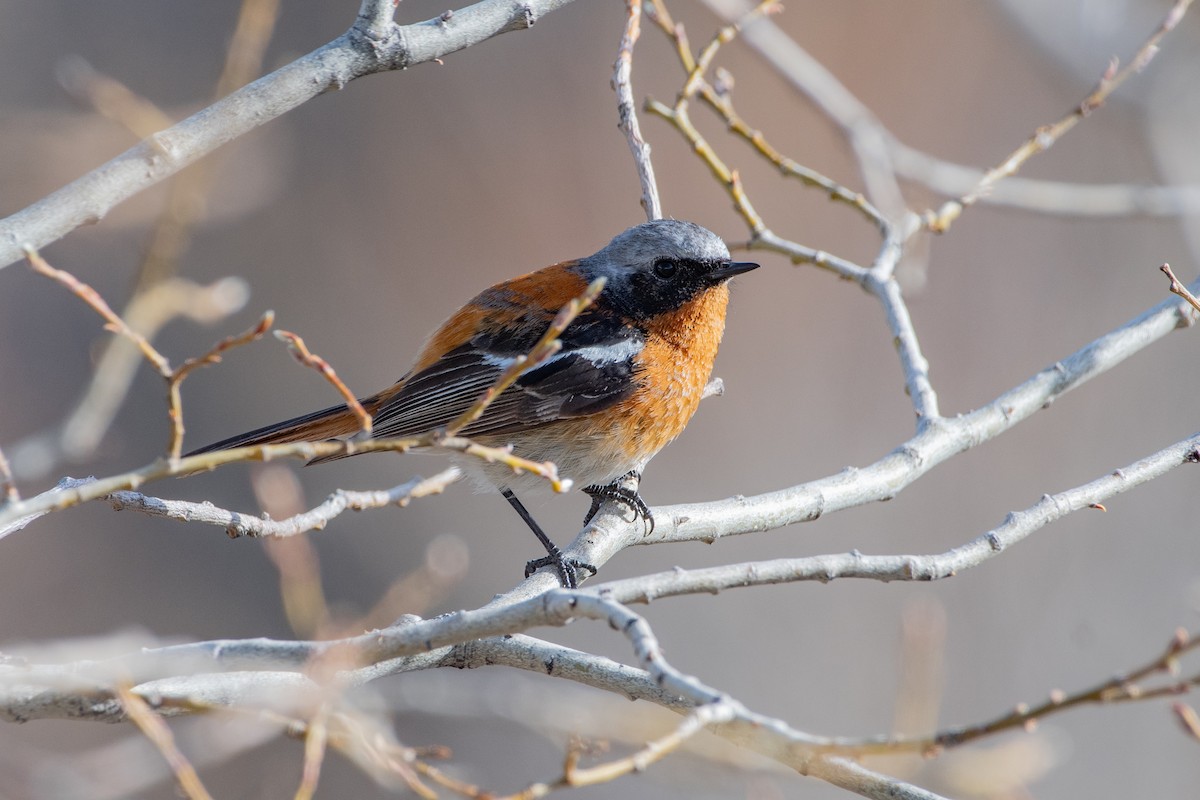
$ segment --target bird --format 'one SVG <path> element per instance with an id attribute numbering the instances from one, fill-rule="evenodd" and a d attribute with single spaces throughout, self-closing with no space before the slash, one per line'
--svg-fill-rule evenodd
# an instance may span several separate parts
<path id="1" fill-rule="evenodd" d="M 591 256 L 569 260 L 496 284 L 472 298 L 430 335 L 409 370 L 394 385 L 359 401 L 372 418 L 371 438 L 407 437 L 431 431 L 456 419 L 493 385 L 506 368 L 536 345 L 561 307 L 578 296 L 598 277 L 606 280 L 599 296 L 560 336 L 562 348 L 550 358 L 522 372 L 461 435 L 488 446 L 510 446 L 515 455 L 535 461 L 551 461 L 593 498 L 583 524 L 587 525 L 605 499 L 620 501 L 653 530 L 653 514 L 636 489 L 628 489 L 627 478 L 639 478 L 649 460 L 683 431 L 702 399 L 724 331 L 730 279 L 759 267 L 758 263 L 733 261 L 723 239 L 692 221 L 660 219 L 630 227 Z M 459 456 L 458 460 L 478 484 L 496 487 L 541 542 L 548 556 L 528 562 L 525 576 L 551 565 L 565 588 L 577 588 L 582 571 L 596 575 L 596 567 L 564 555 L 515 495 L 545 486 L 546 481 L 481 459 Z M 190 455 L 254 445 L 347 439 L 361 434 L 360 420 L 344 403 L 240 434 L 193 451 Z M 346 456 L 315 458 L 310 463 Z"/>

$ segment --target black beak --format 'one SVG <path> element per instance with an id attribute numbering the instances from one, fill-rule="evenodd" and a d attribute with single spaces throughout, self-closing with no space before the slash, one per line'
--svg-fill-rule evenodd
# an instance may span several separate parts
<path id="1" fill-rule="evenodd" d="M 758 268 L 760 265 L 753 262 L 727 262 L 722 264 L 712 271 L 709 276 L 715 282 L 723 281 Z"/>

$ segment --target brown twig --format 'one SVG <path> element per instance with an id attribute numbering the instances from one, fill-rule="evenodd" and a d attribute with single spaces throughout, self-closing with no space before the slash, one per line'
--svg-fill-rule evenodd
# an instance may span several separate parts
<path id="1" fill-rule="evenodd" d="M 933 747 L 955 746 L 1002 731 L 1028 727 L 1032 723 L 1058 712 L 1081 705 L 1140 701 L 1187 693 L 1193 686 L 1200 686 L 1200 673 L 1156 687 L 1144 688 L 1138 683 L 1160 673 L 1178 675 L 1180 657 L 1200 647 L 1200 636 L 1189 635 L 1187 631 L 1179 629 L 1161 655 L 1148 663 L 1127 673 L 1071 695 L 1055 690 L 1045 702 L 1033 707 L 1019 706 L 1010 713 L 984 724 L 942 732 L 936 735 L 930 743 Z"/>
<path id="2" fill-rule="evenodd" d="M 130 686 L 122 685 L 118 687 L 118 698 L 127 716 L 158 749 L 167 762 L 175 776 L 181 789 L 190 800 L 211 800 L 211 795 L 207 792 L 193 766 L 179 750 L 175 743 L 173 735 L 163 719 L 153 711 L 143 698 L 133 692 Z"/>
<path id="3" fill-rule="evenodd" d="M 13 468 L 17 476 L 40 477 L 52 471 L 62 462 L 77 463 L 91 456 L 110 426 L 144 358 L 136 345 L 122 335 L 108 340 L 96 362 L 90 380 L 64 421 L 46 430 L 29 435 L 14 448 Z M 244 281 L 234 278 L 224 278 L 205 286 L 180 278 L 170 278 L 135 296 L 127 305 L 121 317 L 129 327 L 151 341 L 168 322 L 180 317 L 207 324 L 223 319 L 241 308 L 246 301 L 248 292 Z"/>
<path id="4" fill-rule="evenodd" d="M 167 377 L 169 408 L 168 412 L 172 425 L 172 434 L 169 446 L 169 458 L 178 459 L 182 452 L 183 435 L 185 431 L 182 414 L 181 384 L 193 371 L 201 367 L 220 363 L 224 353 L 234 348 L 246 345 L 261 338 L 272 325 L 274 321 L 274 311 L 267 310 L 257 324 L 240 334 L 228 337 L 220 341 L 204 355 L 186 360 Z"/>
<path id="5" fill-rule="evenodd" d="M 661 202 L 651 158 L 651 149 L 641 134 L 631 82 L 633 49 L 640 36 L 640 23 L 644 0 L 626 0 L 627 22 L 620 43 L 611 84 L 618 97 L 619 128 L 624 132 L 637 170 L 642 191 L 641 204 L 650 221 L 662 218 Z"/>
<path id="6" fill-rule="evenodd" d="M 1140 682 L 1159 674 L 1178 675 L 1180 657 L 1200 648 L 1200 635 L 1191 635 L 1180 628 L 1159 656 L 1141 667 L 1070 695 L 1058 690 L 1052 691 L 1047 700 L 1035 706 L 1020 704 L 1008 713 L 984 723 L 941 731 L 929 737 L 889 737 L 853 742 L 845 740 L 817 747 L 818 750 L 846 756 L 858 756 L 902 752 L 919 752 L 928 756 L 935 755 L 944 748 L 956 747 L 1006 731 L 1030 728 L 1049 716 L 1084 705 L 1142 701 L 1185 694 L 1200 684 L 1200 672 L 1151 687 L 1143 687 Z"/>
<path id="7" fill-rule="evenodd" d="M 90 306 L 106 321 L 105 329 L 130 340 L 167 383 L 168 416 L 171 430 L 168 446 L 168 457 L 177 461 L 181 452 L 184 432 L 180 384 L 197 367 L 219 362 L 223 353 L 231 348 L 243 345 L 261 337 L 273 322 L 273 312 L 267 312 L 257 325 L 242 334 L 225 339 L 203 356 L 185 361 L 178 369 L 173 369 L 167 358 L 152 345 L 147 337 L 135 330 L 116 314 L 98 292 L 69 273 L 52 267 L 34 250 L 26 249 L 27 257 L 34 270 L 64 286 Z"/>
<path id="8" fill-rule="evenodd" d="M 689 104 L 704 82 L 704 76 L 720 46 L 732 40 L 740 29 L 740 23 L 721 28 L 697 60 L 693 57 L 682 26 L 674 23 L 662 0 L 653 0 L 653 19 L 673 36 L 680 57 L 688 76 L 672 107 L 648 98 L 645 105 L 646 110 L 659 116 L 676 127 L 689 143 L 694 151 L 707 165 L 714 176 L 728 191 L 735 206 L 752 231 L 752 237 L 758 237 L 767 227 L 741 188 L 736 172 L 727 166 L 691 121 L 689 111 Z M 765 0 L 750 15 L 765 13 L 777 6 L 776 0 Z"/>
<path id="9" fill-rule="evenodd" d="M 803 183 L 827 192 L 831 199 L 844 203 L 858 210 L 885 233 L 890 223 L 860 192 L 853 191 L 811 168 L 806 167 L 781 153 L 769 143 L 761 131 L 750 126 L 733 108 L 731 95 L 733 83 L 732 77 L 718 70 L 717 86 L 706 80 L 697 69 L 697 62 L 690 50 L 682 25 L 675 23 L 661 0 L 653 0 L 650 16 L 664 33 L 675 42 L 677 54 L 689 80 L 696 82 L 699 95 L 723 120 L 729 129 L 743 138 L 784 175 L 797 178 Z M 779 3 L 766 0 L 735 26 L 727 26 L 709 45 L 710 56 L 715 55 L 717 42 L 728 43 L 751 16 L 775 13 L 781 10 Z"/>
<path id="10" fill-rule="evenodd" d="M 928 211 L 923 215 L 926 226 L 935 233 L 944 233 L 966 208 L 972 205 L 989 192 L 996 183 L 1014 174 L 1032 157 L 1048 149 L 1083 119 L 1104 105 L 1111 93 L 1131 76 L 1145 68 L 1158 52 L 1160 42 L 1165 35 L 1175 28 L 1193 0 L 1177 0 L 1158 28 L 1147 40 L 1124 68 L 1118 70 L 1118 61 L 1114 58 L 1091 93 L 1072 111 L 1056 122 L 1040 127 L 1002 163 L 987 172 L 972 191 L 957 199 L 946 202 L 937 212 Z"/>
<path id="11" fill-rule="evenodd" d="M 736 717 L 736 709 L 727 702 L 718 701 L 697 707 L 690 711 L 672 732 L 646 744 L 641 750 L 624 758 L 587 768 L 579 768 L 575 759 L 567 759 L 563 782 L 572 787 L 587 786 L 610 782 L 631 773 L 640 772 L 675 751 L 691 738 L 710 725 L 717 725 L 729 722 Z"/>
<path id="12" fill-rule="evenodd" d="M 1200 716 L 1188 705 L 1181 702 L 1173 704 L 1172 709 L 1185 732 L 1194 739 L 1200 741 Z"/>
<path id="13" fill-rule="evenodd" d="M 106 320 L 105 329 L 127 338 L 135 344 L 146 359 L 152 364 L 162 377 L 169 379 L 172 371 L 167 360 L 144 336 L 133 330 L 116 314 L 95 289 L 79 280 L 68 272 L 54 268 L 34 249 L 27 247 L 25 253 L 32 267 L 36 272 L 57 282 L 68 289 L 91 307 Z"/>
<path id="14" fill-rule="evenodd" d="M 575 319 L 595 301 L 605 286 L 606 278 L 600 276 L 592 282 L 579 297 L 574 298 L 561 308 L 541 338 L 528 353 L 515 358 L 495 382 L 478 398 L 474 404 L 444 428 L 444 436 L 453 437 L 480 417 L 492 402 L 518 379 L 522 373 L 539 365 L 561 350 L 562 344 L 558 338 Z"/>
<path id="15" fill-rule="evenodd" d="M 1169 291 L 1183 298 L 1194 308 L 1200 312 L 1200 300 L 1184 285 L 1179 281 L 1168 263 L 1164 263 L 1159 269 L 1170 279 Z"/>
<path id="16" fill-rule="evenodd" d="M 406 746 L 397 741 L 391 729 L 376 718 L 355 712 L 331 709 L 325 721 L 327 744 L 340 752 L 367 772 L 386 782 L 399 777 L 411 791 L 425 800 L 437 800 L 438 795 L 420 780 L 420 773 L 437 779 L 443 774 L 431 767 L 426 770 L 421 758 L 446 758 L 450 752 L 445 747 L 415 748 Z M 494 796 L 446 777 L 442 785 L 473 797 Z M 307 735 L 309 722 L 305 720 L 284 718 L 279 721 L 298 735 Z M 476 793 L 470 794 L 462 789 L 474 789 Z"/>
<path id="17" fill-rule="evenodd" d="M 304 755 L 301 782 L 294 796 L 295 800 L 310 800 L 315 795 L 328 742 L 328 719 L 330 712 L 329 703 L 322 703 L 310 719 L 306 727 L 304 739 Z"/>
<path id="18" fill-rule="evenodd" d="M 798 179 L 805 185 L 823 190 L 833 200 L 845 204 L 858 211 L 886 235 L 890 227 L 890 221 L 860 192 L 854 191 L 785 155 L 774 147 L 760 130 L 753 128 L 735 111 L 729 91 L 719 91 L 711 84 L 706 82 L 701 85 L 700 94 L 707 104 L 721 116 L 729 129 L 743 138 L 778 169 L 784 176 Z M 727 87 L 733 83 L 729 77 L 721 81 Z"/>
<path id="19" fill-rule="evenodd" d="M 717 180 L 723 185 L 751 232 L 749 247 L 768 249 L 784 254 L 797 263 L 810 263 L 859 282 L 865 280 L 868 270 L 824 251 L 793 244 L 775 235 L 757 212 L 745 191 L 738 172 L 728 167 L 690 120 L 689 100 L 697 94 L 723 118 L 728 127 L 755 146 L 758 151 L 784 173 L 829 192 L 831 197 L 846 203 L 857 209 L 882 230 L 888 230 L 888 222 L 861 194 L 854 192 L 782 155 L 770 145 L 759 131 L 753 129 L 733 111 L 731 101 L 703 78 L 720 45 L 731 42 L 749 16 L 772 13 L 780 7 L 774 0 L 763 2 L 740 22 L 720 29 L 698 59 L 692 54 L 684 27 L 674 21 L 662 0 L 652 0 L 649 15 L 675 44 L 678 57 L 688 77 L 673 107 L 652 99 L 646 101 L 645 110 L 662 118 L 677 128 Z"/>
<path id="20" fill-rule="evenodd" d="M 277 330 L 275 334 L 276 338 L 285 343 L 293 357 L 301 364 L 315 370 L 343 397 L 347 406 L 358 419 L 361 431 L 368 436 L 371 432 L 373 424 L 371 415 L 338 376 L 332 366 L 323 358 L 310 352 L 301 337 L 289 331 Z"/>

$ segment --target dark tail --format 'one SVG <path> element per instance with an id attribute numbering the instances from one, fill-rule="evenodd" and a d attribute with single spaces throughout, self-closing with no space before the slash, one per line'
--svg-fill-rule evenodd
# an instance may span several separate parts
<path id="1" fill-rule="evenodd" d="M 247 432 L 203 447 L 186 454 L 188 456 L 252 445 L 303 442 L 320 442 L 353 435 L 361 429 L 358 419 L 345 404 L 331 407 L 305 415 Z M 314 459 L 312 463 L 330 459 Z"/>

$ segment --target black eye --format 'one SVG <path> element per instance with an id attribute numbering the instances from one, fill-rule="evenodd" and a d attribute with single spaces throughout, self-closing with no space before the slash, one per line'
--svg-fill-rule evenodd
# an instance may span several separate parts
<path id="1" fill-rule="evenodd" d="M 653 268 L 656 275 L 662 279 L 671 279 L 678 273 L 678 264 L 672 260 L 666 259 L 661 259 L 655 263 Z"/>

